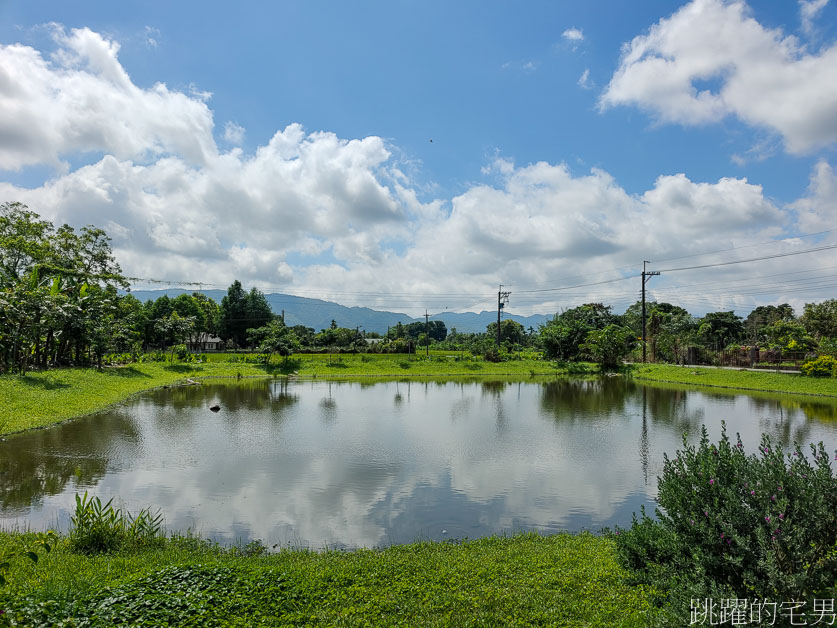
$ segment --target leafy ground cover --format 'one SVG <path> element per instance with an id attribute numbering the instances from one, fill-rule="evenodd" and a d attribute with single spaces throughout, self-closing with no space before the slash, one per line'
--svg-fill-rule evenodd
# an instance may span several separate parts
<path id="1" fill-rule="evenodd" d="M 98 411 L 142 391 L 191 379 L 226 377 L 286 376 L 335 378 L 512 375 L 524 376 L 566 374 L 567 367 L 546 361 L 526 360 L 494 363 L 475 358 L 463 359 L 456 355 L 433 357 L 429 360 L 414 356 L 398 355 L 352 355 L 332 356 L 319 354 L 298 356 L 269 365 L 257 363 L 220 361 L 199 363 L 189 362 L 171 364 L 150 362 L 102 369 L 70 368 L 28 373 L 24 376 L 0 375 L 0 435 L 45 426 Z M 227 359 L 256 359 L 252 354 L 230 354 Z"/>
<path id="2" fill-rule="evenodd" d="M 792 373 L 781 373 L 758 371 L 746 371 L 688 366 L 649 364 L 647 365 L 636 365 L 633 371 L 633 377 L 638 380 L 642 380 L 746 390 L 800 394 L 833 396 L 837 397 L 837 378 L 814 378 Z"/>
<path id="3" fill-rule="evenodd" d="M 189 538 L 169 539 L 162 548 L 131 553 L 88 556 L 73 553 L 65 541 L 36 564 L 21 562 L 0 594 L 0 625 L 52 625 L 83 626 L 140 625 L 216 626 L 225 625 L 440 626 L 558 625 L 563 626 L 646 626 L 652 613 L 645 587 L 626 584 L 625 573 L 616 563 L 613 540 L 588 534 L 543 536 L 527 534 L 505 538 L 495 537 L 461 543 L 419 543 L 353 552 L 286 550 L 267 555 L 250 547 L 227 550 Z M 0 549 L 17 541 L 20 535 L 1 534 Z"/>

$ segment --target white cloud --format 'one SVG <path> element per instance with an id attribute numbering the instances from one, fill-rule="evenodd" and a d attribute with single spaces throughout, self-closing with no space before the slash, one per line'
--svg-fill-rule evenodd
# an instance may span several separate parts
<path id="1" fill-rule="evenodd" d="M 157 48 L 159 44 L 159 40 L 161 36 L 160 30 L 146 25 L 144 33 L 146 40 L 146 45 L 151 48 Z"/>
<path id="2" fill-rule="evenodd" d="M 822 159 L 816 166 L 812 175 L 807 195 L 792 204 L 791 208 L 798 212 L 798 222 L 802 231 L 810 233 L 834 229 L 837 224 L 837 171 Z"/>
<path id="3" fill-rule="evenodd" d="M 472 184 L 454 199 L 421 200 L 422 192 L 393 161 L 392 152 L 381 138 L 345 139 L 328 132 L 311 132 L 291 123 L 250 154 L 237 147 L 222 153 L 215 144 L 211 111 L 204 99 L 170 91 L 160 86 L 147 91 L 135 87 L 115 56 L 118 46 L 89 31 L 73 31 L 51 64 L 30 47 L 0 47 L 0 70 L 19 72 L 11 90 L 0 90 L 0 107 L 18 127 L 0 116 L 0 129 L 6 138 L 17 132 L 17 142 L 0 143 L 0 158 L 6 164 L 52 164 L 62 156 L 95 149 L 106 154 L 29 190 L 0 181 L 0 200 L 21 201 L 55 223 L 103 225 L 111 235 L 119 262 L 129 276 L 229 284 L 234 278 L 274 290 L 316 290 L 339 301 L 346 292 L 488 294 L 482 305 L 477 298 L 433 302 L 440 309 L 491 308 L 495 285 L 558 284 L 566 276 L 589 276 L 646 259 L 662 259 L 763 240 L 833 220 L 835 174 L 825 161 L 817 167 L 809 195 L 787 211 L 765 198 L 762 188 L 742 178 L 723 178 L 716 182 L 693 181 L 684 174 L 660 176 L 649 190 L 632 195 L 603 169 L 575 175 L 566 165 L 541 162 L 523 166 L 498 156 L 483 174 L 494 183 Z M 520 299 L 514 306 L 552 312 L 577 300 L 635 301 L 635 285 L 622 284 L 624 294 L 593 289 Z M 39 113 L 55 108 L 44 125 L 23 125 L 25 94 L 33 94 Z M 366 298 L 359 304 L 423 312 L 423 303 L 394 304 L 392 300 Z M 85 129 L 85 115 L 98 122 L 78 137 L 62 135 L 70 129 Z M 236 127 L 226 124 L 224 137 L 235 139 Z"/>
<path id="4" fill-rule="evenodd" d="M 829 2 L 829 0 L 799 0 L 801 21 L 803 31 L 810 35 L 813 32 L 814 28 L 813 22 Z"/>
<path id="5" fill-rule="evenodd" d="M 562 34 L 562 37 L 570 41 L 577 42 L 583 41 L 584 37 L 582 30 L 574 27 L 566 29 Z"/>
<path id="6" fill-rule="evenodd" d="M 231 121 L 225 122 L 224 131 L 224 139 L 229 143 L 238 146 L 242 144 L 245 136 L 245 128 L 236 123 Z"/>
<path id="7" fill-rule="evenodd" d="M 594 83 L 589 79 L 590 72 L 589 68 L 586 68 L 578 80 L 577 84 L 584 89 L 591 89 L 594 87 Z"/>
<path id="8" fill-rule="evenodd" d="M 216 150 L 212 137 L 213 115 L 204 102 L 172 90 L 160 83 L 147 90 L 135 86 L 117 59 L 119 45 L 86 28 L 74 29 L 67 33 L 59 26 L 52 31 L 58 48 L 49 61 L 33 48 L 17 44 L 0 46 L 0 169 L 13 170 L 32 164 L 58 165 L 65 156 L 81 152 L 107 152 L 124 159 L 147 159 L 173 152 L 195 163 L 204 164 L 215 155 Z"/>
<path id="9" fill-rule="evenodd" d="M 625 45 L 621 61 L 601 99 L 601 106 L 635 105 L 653 112 L 662 122 L 692 125 L 714 123 L 732 114 L 750 125 L 770 130 L 782 136 L 788 152 L 804 153 L 837 142 L 837 43 L 817 53 L 809 53 L 794 37 L 764 27 L 755 20 L 744 2 L 725 2 L 721 0 L 695 0 L 653 26 L 647 34 L 638 36 Z"/>

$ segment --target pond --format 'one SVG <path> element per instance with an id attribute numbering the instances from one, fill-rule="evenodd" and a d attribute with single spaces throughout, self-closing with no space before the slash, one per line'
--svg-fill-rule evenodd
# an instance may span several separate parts
<path id="1" fill-rule="evenodd" d="M 148 506 L 162 509 L 167 530 L 192 531 L 226 544 L 260 539 L 268 545 L 322 547 L 372 547 L 419 540 L 463 539 L 535 529 L 545 533 L 627 525 L 643 504 L 653 512 L 657 476 L 661 474 L 664 453 L 673 454 L 682 444 L 683 434 L 696 443 L 703 423 L 717 440 L 724 419 L 731 438 L 739 431 L 748 450 L 755 451 L 762 431 L 782 443 L 824 441 L 829 451 L 837 447 L 837 400 L 783 396 L 731 394 L 727 392 L 644 385 L 617 377 L 600 380 L 385 382 L 251 380 L 238 383 L 216 383 L 148 392 L 92 417 L 13 437 L 0 444 L 0 527 L 67 530 L 76 492 L 88 492 L 135 510 Z"/>

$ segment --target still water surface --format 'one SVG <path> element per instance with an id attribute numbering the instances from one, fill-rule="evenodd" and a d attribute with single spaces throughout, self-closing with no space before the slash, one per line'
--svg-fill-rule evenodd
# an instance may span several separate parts
<path id="1" fill-rule="evenodd" d="M 618 377 L 596 381 L 561 380 L 548 382 L 293 382 L 261 380 L 152 391 L 93 417 L 8 439 L 0 444 L 0 527 L 67 528 L 75 493 L 87 491 L 104 499 L 114 497 L 132 511 L 149 505 L 162 509 L 168 530 L 190 529 L 224 543 L 262 539 L 265 543 L 298 546 L 378 546 L 424 539 L 469 538 L 534 529 L 547 533 L 627 524 L 643 504 L 651 510 L 664 455 L 681 447 L 684 432 L 695 443 L 703 423 L 717 440 L 723 418 L 731 436 L 740 431 L 746 448 L 754 452 L 762 431 L 781 443 L 824 441 L 829 451 L 837 448 L 837 401 L 785 396 L 756 396 L 641 385 Z M 216 414 L 208 409 L 217 403 L 222 409 Z"/>

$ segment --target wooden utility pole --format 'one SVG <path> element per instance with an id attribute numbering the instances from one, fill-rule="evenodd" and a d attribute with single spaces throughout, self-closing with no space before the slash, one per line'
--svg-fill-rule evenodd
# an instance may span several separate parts
<path id="1" fill-rule="evenodd" d="M 646 272 L 646 265 L 650 261 L 643 261 L 643 270 L 641 274 L 642 280 L 642 358 L 642 362 L 646 363 L 646 288 L 645 286 L 647 281 L 651 276 L 660 275 L 660 271 L 650 271 Z"/>
<path id="2" fill-rule="evenodd" d="M 504 292 L 502 289 L 504 285 L 500 284 L 498 292 L 498 307 L 497 322 L 496 341 L 498 354 L 500 350 L 501 340 L 501 312 L 511 293 L 508 291 Z"/>

